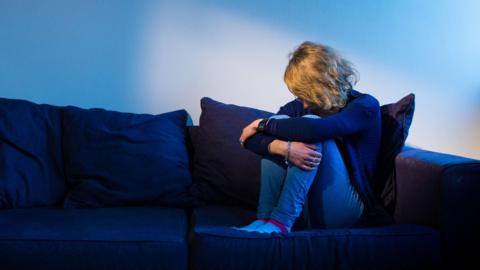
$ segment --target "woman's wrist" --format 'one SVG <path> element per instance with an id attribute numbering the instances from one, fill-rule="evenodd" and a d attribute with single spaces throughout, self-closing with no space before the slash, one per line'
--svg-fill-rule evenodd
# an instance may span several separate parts
<path id="1" fill-rule="evenodd" d="M 284 157 L 287 155 L 288 149 L 288 142 L 276 139 L 270 143 L 268 148 L 271 154 L 278 155 Z"/>

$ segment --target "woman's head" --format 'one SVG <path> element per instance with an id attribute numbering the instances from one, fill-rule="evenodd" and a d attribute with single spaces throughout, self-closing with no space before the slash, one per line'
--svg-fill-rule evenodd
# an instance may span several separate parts
<path id="1" fill-rule="evenodd" d="M 357 73 L 350 62 L 340 56 L 333 48 L 323 45 L 307 41 L 301 44 L 290 56 L 289 62 L 285 71 L 284 80 L 289 90 L 314 112 L 325 112 L 328 114 L 336 112 L 345 106 L 348 99 L 348 95 L 357 81 L 358 80 Z"/>

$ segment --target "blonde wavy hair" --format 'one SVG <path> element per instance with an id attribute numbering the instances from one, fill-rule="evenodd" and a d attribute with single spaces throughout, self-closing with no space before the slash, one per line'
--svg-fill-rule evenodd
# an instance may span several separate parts
<path id="1" fill-rule="evenodd" d="M 340 56 L 338 52 L 332 48 L 324 45 L 306 41 L 299 46 L 294 52 L 289 54 L 289 62 L 286 68 L 284 76 L 284 80 L 289 90 L 292 94 L 306 103 L 314 112 L 318 110 L 331 113 L 337 112 L 346 105 L 348 98 L 350 92 L 358 80 L 358 74 L 350 62 Z"/>

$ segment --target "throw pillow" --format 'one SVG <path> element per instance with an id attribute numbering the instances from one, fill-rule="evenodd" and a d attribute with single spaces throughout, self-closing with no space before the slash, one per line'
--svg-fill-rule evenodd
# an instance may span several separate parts
<path id="1" fill-rule="evenodd" d="M 44 104 L 38 104 L 24 100 L 0 98 L 0 209 L 7 208 L 36 207 L 56 204 L 62 201 L 66 190 L 63 167 L 61 140 L 61 107 Z"/>
<path id="2" fill-rule="evenodd" d="M 188 114 L 185 110 L 178 110 L 157 115 L 125 113 L 98 109 L 84 109 L 72 106 L 67 106 L 64 111 L 64 118 L 63 122 L 64 134 L 63 141 L 66 177 L 70 191 L 67 195 L 64 204 L 65 208 L 132 206 L 141 205 L 155 205 L 187 207 L 192 203 L 192 198 L 189 194 L 188 190 L 191 183 L 191 175 L 189 169 L 189 159 L 186 138 Z"/>
<path id="3" fill-rule="evenodd" d="M 380 106 L 382 122 L 382 127 L 381 144 L 377 161 L 377 168 L 374 174 L 372 183 L 372 187 L 375 193 L 381 201 L 388 213 L 392 214 L 395 208 L 396 196 L 395 159 L 403 147 L 407 138 L 414 114 L 415 104 L 414 102 L 415 98 L 413 92 L 398 101 Z"/>
<path id="4" fill-rule="evenodd" d="M 194 160 L 193 183 L 191 191 L 194 196 L 207 202 L 240 206 L 256 209 L 258 202 L 260 171 L 260 161 L 261 157 L 241 147 L 238 141 L 243 128 L 257 118 L 265 118 L 274 114 L 272 113 L 252 108 L 223 103 L 204 96 L 201 100 L 201 112 L 199 128 L 191 138 L 195 148 Z"/>

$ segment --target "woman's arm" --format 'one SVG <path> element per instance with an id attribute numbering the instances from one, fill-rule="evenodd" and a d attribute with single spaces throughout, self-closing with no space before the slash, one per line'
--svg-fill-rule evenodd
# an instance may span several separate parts
<path id="1" fill-rule="evenodd" d="M 377 116 L 380 112 L 380 108 L 378 100 L 370 95 L 366 94 L 357 98 L 350 103 L 341 111 L 335 114 L 321 118 L 316 119 L 312 118 L 300 117 L 285 119 L 271 119 L 263 132 L 265 134 L 282 140 L 299 141 L 310 143 L 335 138 L 333 137 L 355 134 L 370 127 L 374 123 Z"/>
<path id="2" fill-rule="evenodd" d="M 253 134 L 245 140 L 244 147 L 260 155 L 278 155 L 284 157 L 288 157 L 288 161 L 304 170 L 310 170 L 318 166 L 322 158 L 322 154 L 318 150 L 316 145 L 312 144 L 306 144 L 302 142 L 291 142 L 289 147 L 289 143 L 264 134 L 256 132 L 256 129 L 258 125 L 259 119 L 254 121 L 242 131 L 241 140 L 244 135 L 249 136 L 248 134 Z M 281 107 L 277 115 L 284 114 L 293 117 L 299 117 L 304 113 L 303 108 L 303 104 L 297 100 L 295 100 Z"/>
<path id="3" fill-rule="evenodd" d="M 271 155 L 272 153 L 268 151 L 268 146 L 276 139 L 274 136 L 270 136 L 263 133 L 258 133 L 258 132 L 247 139 L 244 144 L 245 148 L 257 154 L 262 155 Z M 280 107 L 279 111 L 275 114 L 279 115 L 281 114 L 290 116 L 291 117 L 297 117 L 301 115 L 303 107 L 303 104 L 299 101 L 295 99 Z M 280 141 L 276 142 L 276 145 L 279 145 Z M 283 141 L 285 144 L 286 146 L 286 141 Z M 278 150 L 276 147 L 276 151 L 279 152 Z"/>

